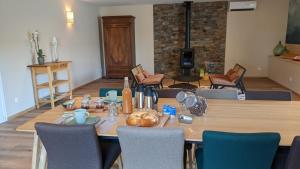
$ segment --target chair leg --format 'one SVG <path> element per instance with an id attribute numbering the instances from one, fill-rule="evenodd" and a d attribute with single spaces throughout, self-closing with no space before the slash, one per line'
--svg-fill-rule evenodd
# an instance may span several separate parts
<path id="1" fill-rule="evenodd" d="M 131 84 L 131 88 L 135 88 L 136 86 L 136 82 L 133 80 Z"/>
<path id="2" fill-rule="evenodd" d="M 243 93 L 246 91 L 243 81 L 241 81 L 242 94 Z"/>
<path id="3" fill-rule="evenodd" d="M 241 90 L 242 94 L 244 94 L 245 90 L 245 88 L 243 82 L 239 82 L 236 86 L 237 88 Z"/>
<path id="4" fill-rule="evenodd" d="M 189 169 L 193 169 L 193 152 L 192 154 L 193 150 L 193 144 L 189 143 L 186 143 L 184 147 L 185 147 L 184 150 L 185 148 L 184 153 L 184 169 L 187 169 L 187 159 L 188 161 L 188 167 Z"/>
<path id="5" fill-rule="evenodd" d="M 47 159 L 47 154 L 45 149 L 43 145 L 41 145 L 41 153 L 40 158 L 39 169 L 46 169 Z"/>
<path id="6" fill-rule="evenodd" d="M 121 155 L 120 154 L 116 161 L 117 165 L 118 165 L 119 169 L 123 169 L 123 164 Z"/>
<path id="7" fill-rule="evenodd" d="M 45 149 L 37 134 L 35 132 L 34 135 L 34 141 L 33 145 L 32 160 L 32 169 L 46 169 L 47 165 L 47 154 Z"/>
<path id="8" fill-rule="evenodd" d="M 189 169 L 193 169 L 193 160 L 192 153 L 192 149 L 189 149 L 188 152 L 188 156 L 189 160 L 188 158 L 189 162 Z"/>

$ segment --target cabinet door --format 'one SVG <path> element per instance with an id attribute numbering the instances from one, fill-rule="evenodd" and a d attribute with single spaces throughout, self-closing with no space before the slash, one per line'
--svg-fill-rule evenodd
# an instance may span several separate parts
<path id="1" fill-rule="evenodd" d="M 131 32 L 130 25 L 128 24 L 111 24 L 109 25 L 104 25 L 104 31 L 105 53 L 105 57 L 107 72 L 107 76 L 113 78 L 121 78 L 128 75 L 132 66 L 131 40 Z"/>

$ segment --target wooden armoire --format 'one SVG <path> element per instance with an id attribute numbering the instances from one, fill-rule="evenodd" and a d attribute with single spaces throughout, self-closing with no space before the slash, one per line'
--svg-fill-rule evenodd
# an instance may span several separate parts
<path id="1" fill-rule="evenodd" d="M 122 78 L 126 76 L 130 77 L 130 71 L 135 65 L 135 17 L 131 16 L 103 16 L 102 19 L 103 40 L 104 48 L 105 59 L 106 77 L 109 78 Z"/>

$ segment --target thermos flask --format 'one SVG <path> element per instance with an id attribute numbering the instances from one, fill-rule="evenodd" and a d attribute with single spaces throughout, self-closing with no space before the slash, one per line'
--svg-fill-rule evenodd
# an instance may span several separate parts
<path id="1" fill-rule="evenodd" d="M 144 107 L 144 86 L 140 85 L 136 88 L 135 95 L 135 108 L 139 109 L 143 109 Z"/>
<path id="2" fill-rule="evenodd" d="M 158 100 L 158 94 L 156 90 L 152 87 L 148 86 L 149 87 L 146 87 L 144 95 L 145 94 L 144 108 L 147 110 L 150 109 L 155 109 L 155 106 L 153 105 L 157 104 Z"/>

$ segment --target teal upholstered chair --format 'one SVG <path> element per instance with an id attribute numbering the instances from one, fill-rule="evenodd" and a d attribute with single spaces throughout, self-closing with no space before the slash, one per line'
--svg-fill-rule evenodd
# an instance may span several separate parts
<path id="1" fill-rule="evenodd" d="M 124 89 L 120 88 L 100 88 L 99 93 L 99 97 L 106 97 L 106 93 L 111 90 L 117 90 L 117 96 L 122 96 L 122 90 Z M 132 89 L 132 94 L 133 98 L 135 93 L 134 90 L 135 89 Z"/>
<path id="2" fill-rule="evenodd" d="M 203 136 L 203 148 L 199 148 L 196 150 L 197 168 L 200 169 L 270 169 L 280 140 L 280 135 L 276 133 L 254 133 L 248 134 L 230 133 L 210 131 L 204 131 Z"/>

